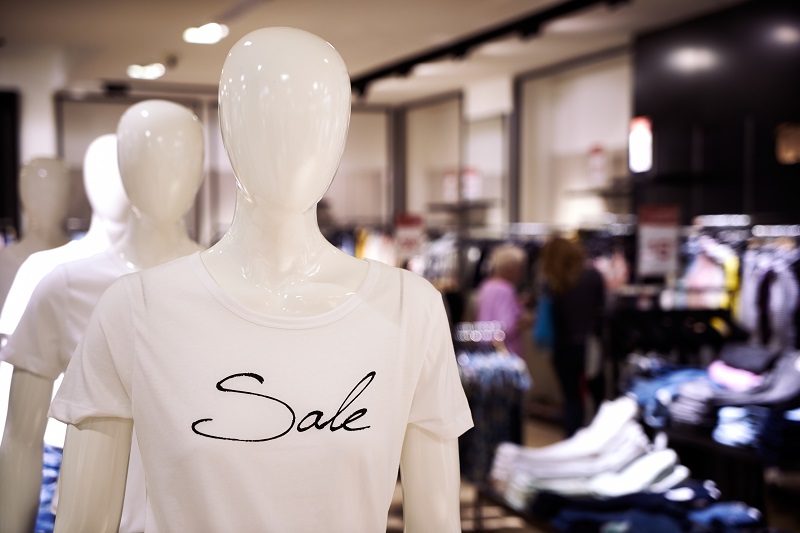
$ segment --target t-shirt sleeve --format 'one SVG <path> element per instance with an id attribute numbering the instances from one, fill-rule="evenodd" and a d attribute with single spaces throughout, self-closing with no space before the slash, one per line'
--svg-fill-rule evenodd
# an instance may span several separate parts
<path id="1" fill-rule="evenodd" d="M 65 369 L 64 358 L 61 353 L 61 342 L 63 331 L 61 326 L 63 318 L 59 310 L 66 290 L 66 280 L 62 269 L 57 268 L 44 277 L 33 292 L 25 310 L 14 332 L 10 337 L 6 346 L 2 351 L 2 359 L 15 367 L 49 379 L 55 380 Z"/>
<path id="2" fill-rule="evenodd" d="M 413 399 L 409 419 L 409 423 L 445 439 L 457 438 L 473 426 L 470 409 L 460 380 L 452 341 L 442 298 L 437 294 L 429 307 L 430 311 L 426 322 L 428 326 L 427 341 L 421 346 L 425 353 L 425 357 Z"/>
<path id="3" fill-rule="evenodd" d="M 69 424 L 76 424 L 87 418 L 106 417 L 132 419 L 131 399 L 131 382 L 133 370 L 135 349 L 133 315 L 133 297 L 138 278 L 127 276 L 113 283 L 100 299 L 91 316 L 86 332 L 77 347 L 65 373 L 62 384 L 50 407 L 49 416 Z"/>

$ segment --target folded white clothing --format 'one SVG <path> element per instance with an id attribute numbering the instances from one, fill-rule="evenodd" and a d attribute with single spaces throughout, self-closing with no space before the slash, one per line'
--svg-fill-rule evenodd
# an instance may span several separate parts
<path id="1" fill-rule="evenodd" d="M 647 492 L 656 493 L 664 493 L 672 489 L 689 478 L 691 474 L 691 472 L 685 465 L 677 464 L 671 472 L 666 473 L 666 475 L 660 479 L 656 480 L 647 490 Z"/>
<path id="2" fill-rule="evenodd" d="M 638 412 L 638 405 L 634 399 L 624 396 L 611 401 L 607 401 L 603 403 L 589 426 L 578 431 L 571 438 L 548 446 L 536 448 L 526 448 L 526 454 L 548 460 L 554 460 L 561 459 L 568 460 L 578 456 L 583 456 L 596 454 L 605 448 L 608 444 L 626 424 L 634 419 Z"/>
<path id="3" fill-rule="evenodd" d="M 667 449 L 649 453 L 636 460 L 621 472 L 617 473 L 604 473 L 593 478 L 589 483 L 591 492 L 598 497 L 616 497 L 644 491 L 667 472 L 672 470 L 678 462 L 677 454 L 672 449 Z"/>
<path id="4" fill-rule="evenodd" d="M 508 483 L 513 472 L 515 463 L 522 449 L 520 445 L 508 442 L 505 442 L 498 445 L 494 454 L 489 474 L 489 479 L 496 490 L 502 492 L 504 486 Z"/>
<path id="5" fill-rule="evenodd" d="M 537 454 L 529 454 L 529 448 L 522 449 L 519 453 L 513 467 L 515 471 L 525 471 L 533 478 L 540 479 L 586 477 L 592 477 L 604 472 L 618 472 L 649 451 L 650 447 L 650 442 L 640 426 L 634 422 L 629 422 L 624 428 L 615 435 L 613 440 L 604 448 L 596 454 L 546 460 L 541 459 Z"/>

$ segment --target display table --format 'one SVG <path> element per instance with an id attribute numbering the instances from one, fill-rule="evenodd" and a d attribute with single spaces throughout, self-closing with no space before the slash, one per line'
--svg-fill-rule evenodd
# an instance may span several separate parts
<path id="1" fill-rule="evenodd" d="M 669 446 L 676 451 L 682 463 L 691 470 L 693 479 L 712 479 L 719 489 L 724 500 L 741 501 L 759 510 L 766 516 L 764 465 L 763 461 L 754 450 L 750 449 L 723 445 L 713 440 L 711 436 L 688 427 L 677 426 L 668 428 L 664 430 L 669 439 Z"/>

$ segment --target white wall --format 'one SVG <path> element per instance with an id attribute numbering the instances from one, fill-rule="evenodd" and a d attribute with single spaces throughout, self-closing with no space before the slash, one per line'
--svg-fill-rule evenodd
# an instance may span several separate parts
<path id="1" fill-rule="evenodd" d="M 624 176 L 628 126 L 632 111 L 632 72 L 630 56 L 625 55 L 547 77 L 534 79 L 523 84 L 522 92 L 520 149 L 521 159 L 520 177 L 521 185 L 520 211 L 522 220 L 562 225 L 574 227 L 610 209 L 597 193 L 597 189 L 609 186 L 611 182 L 597 183 L 590 179 L 588 159 L 589 150 L 596 145 L 602 146 L 609 159 L 609 177 Z"/>
<path id="2" fill-rule="evenodd" d="M 461 138 L 460 129 L 461 119 L 460 103 L 457 97 L 435 104 L 411 108 L 407 114 L 406 125 L 407 142 L 406 175 L 406 210 L 411 213 L 423 214 L 428 224 L 454 222 L 445 215 L 431 213 L 429 204 L 452 200 L 445 195 L 445 180 L 459 171 Z"/>
<path id="3" fill-rule="evenodd" d="M 384 224 L 390 222 L 390 193 L 392 189 L 389 178 L 388 114 L 384 112 L 354 111 L 351 115 L 350 125 L 346 145 L 338 171 L 325 197 L 330 207 L 335 222 L 348 225 L 359 224 Z"/>
<path id="4" fill-rule="evenodd" d="M 464 160 L 466 171 L 462 178 L 462 196 L 469 200 L 479 200 L 488 202 L 488 208 L 472 214 L 472 221 L 491 227 L 501 228 L 508 222 L 507 165 L 508 157 L 507 140 L 507 120 L 502 116 L 495 116 L 465 123 L 465 137 Z"/>
<path id="5" fill-rule="evenodd" d="M 21 95 L 21 122 L 20 159 L 23 163 L 37 156 L 53 156 L 57 154 L 56 135 L 56 127 L 53 96 L 56 91 L 63 87 L 66 79 L 65 57 L 60 49 L 53 47 L 24 47 L 9 45 L 0 48 L 0 88 L 19 91 Z"/>

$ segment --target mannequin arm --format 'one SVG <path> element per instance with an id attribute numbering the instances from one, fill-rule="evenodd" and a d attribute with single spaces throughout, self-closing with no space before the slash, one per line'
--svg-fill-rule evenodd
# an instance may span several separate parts
<path id="1" fill-rule="evenodd" d="M 130 450 L 133 424 L 132 420 L 113 418 L 91 418 L 68 427 L 61 473 L 61 482 L 59 496 L 59 511 L 56 519 L 55 533 L 83 531 L 95 533 L 117 533 L 120 524 Z"/>
<path id="2" fill-rule="evenodd" d="M 442 439 L 413 425 L 409 425 L 406 431 L 401 458 L 401 477 L 403 489 L 403 500 L 405 532 L 410 533 L 436 532 L 440 533 L 461 532 L 460 511 L 460 476 L 457 439 Z"/>
<path id="3" fill-rule="evenodd" d="M 11 533 L 29 533 L 34 529 L 39 501 L 42 478 L 43 439 L 47 422 L 47 414 L 53 387 L 53 380 L 19 369 L 14 368 L 10 386 L 8 408 L 4 437 L 0 449 L 0 514 L 3 523 L 2 530 Z"/>

